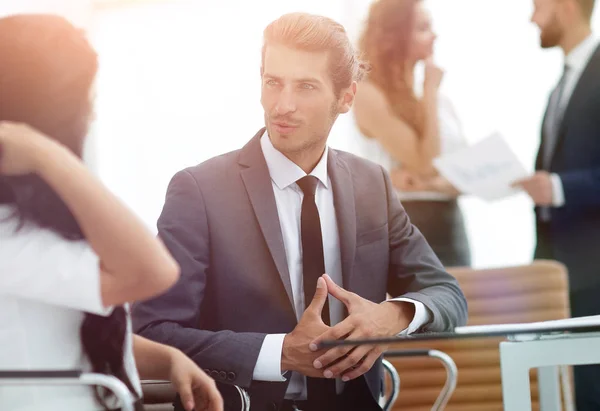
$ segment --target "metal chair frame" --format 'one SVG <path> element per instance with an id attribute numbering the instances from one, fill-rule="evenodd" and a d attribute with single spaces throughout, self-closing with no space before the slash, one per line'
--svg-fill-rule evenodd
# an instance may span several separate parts
<path id="1" fill-rule="evenodd" d="M 241 406 L 241 411 L 250 411 L 250 396 L 246 390 L 234 384 L 234 386 L 239 395 Z M 145 384 L 170 384 L 170 382 L 165 380 L 141 380 L 142 386 Z"/>
<path id="2" fill-rule="evenodd" d="M 419 357 L 425 356 L 438 359 L 443 365 L 446 371 L 446 381 L 432 408 L 432 411 L 439 411 L 443 410 L 449 401 L 456 388 L 458 372 L 456 365 L 450 356 L 443 352 L 438 350 L 431 350 L 423 349 L 421 350 L 394 350 L 388 351 L 384 354 L 384 358 Z M 391 378 L 392 382 L 392 390 L 389 398 L 382 397 L 380 401 L 383 411 L 391 411 L 399 395 L 400 387 L 400 377 L 394 366 L 388 361 L 384 359 L 383 364 L 384 368 Z"/>
<path id="3" fill-rule="evenodd" d="M 0 385 L 6 385 L 21 386 L 26 385 L 71 386 L 75 385 L 94 386 L 101 386 L 111 391 L 117 398 L 122 411 L 134 411 L 134 397 L 122 381 L 115 377 L 102 374 L 92 373 L 86 373 L 76 370 L 60 370 L 28 371 L 20 370 L 18 371 L 0 371 Z"/>

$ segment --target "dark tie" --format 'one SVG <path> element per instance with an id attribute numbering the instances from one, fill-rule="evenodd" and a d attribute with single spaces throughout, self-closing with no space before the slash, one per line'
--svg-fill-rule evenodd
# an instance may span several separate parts
<path id="1" fill-rule="evenodd" d="M 559 136 L 558 136 L 564 112 L 561 108 L 561 102 L 564 92 L 567 76 L 569 72 L 569 67 L 565 64 L 563 69 L 563 73 L 554 91 L 551 96 L 548 108 L 547 116 L 546 120 L 543 147 L 543 169 L 550 169 L 550 160 Z"/>
<path id="2" fill-rule="evenodd" d="M 304 194 L 301 211 L 301 233 L 304 293 L 306 308 L 311 302 L 315 293 L 318 278 L 325 273 L 323 242 L 319 213 L 315 201 L 315 194 L 319 179 L 313 176 L 306 176 L 296 182 Z M 307 394 L 311 409 L 317 409 L 328 410 L 328 402 L 333 400 L 336 394 L 335 387 L 335 380 L 329 379 L 307 377 Z M 325 324 L 330 325 L 329 306 L 327 301 L 322 312 L 322 317 Z"/>
<path id="3" fill-rule="evenodd" d="M 564 111 L 561 107 L 561 101 L 563 96 L 566 80 L 570 68 L 565 64 L 563 68 L 563 73 L 555 89 L 550 98 L 546 115 L 545 123 L 542 125 L 545 129 L 543 135 L 544 135 L 542 159 L 542 168 L 546 170 L 550 170 L 551 158 L 558 140 L 561 125 Z M 549 221 L 551 217 L 550 207 L 542 206 L 539 210 L 539 217 L 541 221 Z"/>

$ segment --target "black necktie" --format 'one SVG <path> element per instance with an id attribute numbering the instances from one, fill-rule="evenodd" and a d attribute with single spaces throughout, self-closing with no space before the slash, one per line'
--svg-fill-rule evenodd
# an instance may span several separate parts
<path id="1" fill-rule="evenodd" d="M 561 102 L 564 92 L 567 76 L 569 72 L 569 67 L 565 64 L 563 69 L 563 73 L 551 97 L 547 115 L 548 115 L 543 145 L 544 146 L 543 159 L 543 167 L 549 170 L 551 157 L 558 139 L 558 135 L 564 112 L 561 108 L 562 107 Z"/>
<path id="2" fill-rule="evenodd" d="M 544 135 L 542 159 L 542 168 L 549 171 L 553 152 L 558 141 L 560 129 L 564 112 L 561 108 L 561 102 L 564 92 L 567 76 L 570 68 L 565 64 L 563 68 L 563 73 L 555 89 L 550 98 L 546 115 L 547 116 L 544 125 Z M 543 206 L 539 208 L 539 217 L 541 221 L 549 221 L 551 217 L 550 207 Z"/>
<path id="3" fill-rule="evenodd" d="M 325 273 L 323 242 L 319 213 L 315 201 L 315 194 L 319 179 L 313 176 L 306 176 L 296 182 L 304 194 L 301 211 L 301 228 L 303 275 L 305 307 L 309 306 L 315 294 L 318 278 Z M 307 377 L 307 396 L 312 409 L 328 410 L 328 402 L 334 400 L 336 394 L 335 387 L 335 380 L 329 379 Z M 325 324 L 330 325 L 329 306 L 327 301 L 322 312 L 322 317 Z"/>
<path id="4" fill-rule="evenodd" d="M 318 182 L 318 178 L 308 175 L 297 181 L 298 186 L 302 189 L 304 196 L 302 203 L 301 214 L 301 228 L 302 250 L 304 294 L 305 298 L 305 307 L 308 307 L 314 296 L 318 278 L 325 273 L 324 255 L 322 234 L 319 213 L 315 201 L 315 195 Z M 326 303 L 322 313 L 323 320 L 325 324 L 330 325 L 328 302 Z"/>

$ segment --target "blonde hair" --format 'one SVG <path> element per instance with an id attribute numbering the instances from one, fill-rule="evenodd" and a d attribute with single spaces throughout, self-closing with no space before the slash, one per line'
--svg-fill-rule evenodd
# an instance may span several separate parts
<path id="1" fill-rule="evenodd" d="M 364 57 L 369 61 L 371 68 L 368 78 L 384 92 L 394 114 L 407 122 L 420 137 L 424 133 L 425 114 L 422 105 L 415 95 L 412 84 L 408 84 L 405 69 L 409 45 L 414 26 L 414 11 L 417 4 L 420 0 L 377 0 L 371 5 L 366 24 L 359 43 L 359 47 Z"/>
<path id="2" fill-rule="evenodd" d="M 329 52 L 329 68 L 336 95 L 343 89 L 349 87 L 353 81 L 361 81 L 367 66 L 360 61 L 353 47 L 343 26 L 339 23 L 327 17 L 323 16 L 297 12 L 283 15 L 268 25 L 263 32 L 263 41 L 261 65 L 261 76 L 263 71 L 266 48 L 269 44 L 278 44 L 305 51 L 316 52 Z"/>

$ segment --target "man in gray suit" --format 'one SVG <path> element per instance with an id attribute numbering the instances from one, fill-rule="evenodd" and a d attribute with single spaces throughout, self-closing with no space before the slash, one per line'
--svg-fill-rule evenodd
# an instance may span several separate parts
<path id="1" fill-rule="evenodd" d="M 328 135 L 338 115 L 350 111 L 362 69 L 343 27 L 326 17 L 297 13 L 282 16 L 265 28 L 261 73 L 262 84 L 261 101 L 264 109 L 266 129 L 260 130 L 243 148 L 176 173 L 170 184 L 164 209 L 158 223 L 159 235 L 181 266 L 181 279 L 167 294 L 134 306 L 135 331 L 146 337 L 181 349 L 220 383 L 237 385 L 249 390 L 253 410 L 380 410 L 377 403 L 383 384 L 380 356 L 385 346 L 346 347 L 320 351 L 317 344 L 324 339 L 380 337 L 419 331 L 447 331 L 466 322 L 466 301 L 456 281 L 444 269 L 419 231 L 412 225 L 396 197 L 388 175 L 380 166 L 326 146 Z M 397 298 L 386 301 L 386 292 Z M 226 404 L 234 399 L 225 393 Z"/>

